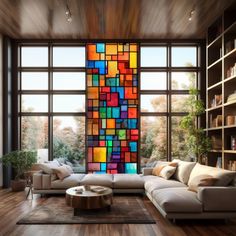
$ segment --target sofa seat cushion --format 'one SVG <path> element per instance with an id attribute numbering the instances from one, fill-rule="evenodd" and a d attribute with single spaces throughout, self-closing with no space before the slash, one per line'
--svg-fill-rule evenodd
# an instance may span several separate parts
<path id="1" fill-rule="evenodd" d="M 67 177 L 62 180 L 58 179 L 51 182 L 51 188 L 54 189 L 66 189 L 80 185 L 81 180 L 82 180 L 85 175 L 86 174 L 71 174 L 71 175 Z"/>
<path id="2" fill-rule="evenodd" d="M 192 213 L 198 213 L 202 212 L 202 203 L 198 200 L 197 195 L 195 192 L 188 191 L 186 187 L 182 187 L 178 188 L 168 188 L 156 190 L 153 193 L 153 198 L 156 202 L 164 211 L 168 213 L 172 212 L 177 213 L 175 212 L 187 213 L 185 212 Z"/>
<path id="3" fill-rule="evenodd" d="M 156 176 L 155 179 L 152 179 L 145 182 L 144 187 L 145 185 L 145 190 L 152 195 L 153 191 L 156 190 L 167 188 L 182 187 L 186 187 L 186 185 L 180 182 L 171 179 L 167 180 L 163 178 L 159 177 Z"/>
<path id="4" fill-rule="evenodd" d="M 140 175 L 136 174 L 114 174 L 113 177 L 113 188 L 120 189 L 143 189 L 144 187 L 144 181 L 142 177 Z"/>
<path id="5" fill-rule="evenodd" d="M 81 185 L 96 185 L 108 187 L 112 187 L 113 181 L 113 175 L 111 174 L 86 174 L 84 178 L 81 181 Z"/>

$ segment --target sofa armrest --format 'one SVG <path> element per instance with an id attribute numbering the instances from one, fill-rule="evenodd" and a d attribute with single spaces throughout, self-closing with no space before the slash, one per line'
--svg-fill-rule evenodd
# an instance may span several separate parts
<path id="1" fill-rule="evenodd" d="M 42 173 L 38 172 L 34 174 L 33 175 L 33 188 L 36 189 L 42 189 Z"/>
<path id="2" fill-rule="evenodd" d="M 51 175 L 38 172 L 33 175 L 33 188 L 36 189 L 50 189 L 51 187 Z"/>
<path id="3" fill-rule="evenodd" d="M 151 167 L 146 167 L 142 169 L 142 173 L 144 176 L 148 175 L 152 175 L 153 168 Z"/>
<path id="4" fill-rule="evenodd" d="M 222 187 L 210 186 L 212 187 L 200 187 L 199 186 L 197 195 L 198 199 L 202 202 L 204 211 L 236 211 L 236 200 L 235 202 L 236 196 L 236 187 L 232 186 Z"/>

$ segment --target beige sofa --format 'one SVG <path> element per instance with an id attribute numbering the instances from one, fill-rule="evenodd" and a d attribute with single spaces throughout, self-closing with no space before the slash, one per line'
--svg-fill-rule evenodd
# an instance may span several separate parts
<path id="1" fill-rule="evenodd" d="M 227 171 L 190 162 L 179 161 L 174 175 L 169 179 L 164 178 L 152 175 L 153 168 L 145 168 L 142 175 L 134 174 L 72 174 L 62 180 L 56 179 L 52 174 L 40 172 L 33 176 L 34 193 L 64 193 L 66 189 L 75 186 L 87 184 L 92 185 L 100 185 L 113 188 L 114 193 L 145 193 L 146 195 L 152 202 L 164 217 L 170 219 L 183 219 L 190 218 L 194 219 L 207 218 L 229 218 L 236 217 L 236 187 L 233 181 L 236 174 L 235 172 Z M 188 186 L 198 174 L 202 175 L 211 173 L 217 181 L 213 186 L 199 186 L 196 192 L 190 191 Z"/>

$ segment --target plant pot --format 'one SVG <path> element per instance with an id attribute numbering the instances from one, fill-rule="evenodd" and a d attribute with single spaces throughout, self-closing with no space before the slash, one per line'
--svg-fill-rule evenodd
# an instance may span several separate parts
<path id="1" fill-rule="evenodd" d="M 11 187 L 13 192 L 24 191 L 24 190 L 26 186 L 26 180 L 19 179 L 21 180 L 11 180 Z"/>

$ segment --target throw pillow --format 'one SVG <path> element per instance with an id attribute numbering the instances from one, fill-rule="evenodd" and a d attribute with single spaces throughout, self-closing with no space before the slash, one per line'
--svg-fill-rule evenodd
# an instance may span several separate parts
<path id="1" fill-rule="evenodd" d="M 161 162 L 164 164 L 160 164 L 159 160 L 158 162 L 154 168 L 153 167 L 152 175 L 160 176 L 160 174 L 162 170 L 165 166 L 169 166 L 176 167 L 177 165 L 177 163 L 169 162 Z"/>
<path id="2" fill-rule="evenodd" d="M 164 178 L 165 179 L 169 179 L 175 172 L 176 171 L 176 167 L 169 165 L 168 165 L 164 167 L 161 171 L 159 175 L 159 176 Z"/>
<path id="3" fill-rule="evenodd" d="M 198 175 L 200 176 L 195 176 L 191 181 L 188 186 L 188 190 L 195 192 L 199 191 L 198 190 L 198 187 L 201 186 L 212 186 L 216 183 L 217 179 L 210 175 Z"/>
<path id="4" fill-rule="evenodd" d="M 75 173 L 74 172 L 71 166 L 69 165 L 63 164 L 62 166 L 66 167 L 70 173 L 71 174 Z"/>
<path id="5" fill-rule="evenodd" d="M 159 165 L 155 167 L 154 167 L 152 171 L 152 175 L 159 176 L 159 175 L 161 171 L 166 165 Z"/>
<path id="6" fill-rule="evenodd" d="M 196 176 L 209 174 L 215 178 L 217 178 L 217 180 L 215 184 L 217 186 L 226 186 L 230 184 L 234 179 L 236 175 L 236 172 L 234 171 L 224 170 L 224 169 L 207 166 L 197 163 L 194 167 L 190 175 L 188 184 L 189 183 L 191 183 L 191 182 Z"/>
<path id="7" fill-rule="evenodd" d="M 51 161 L 47 163 L 39 163 L 39 167 L 44 173 L 48 174 L 52 174 L 53 172 L 52 168 L 56 168 L 60 166 L 58 163 L 59 162 Z"/>
<path id="8" fill-rule="evenodd" d="M 175 173 L 173 177 L 180 182 L 181 182 L 185 184 L 187 184 L 192 170 L 196 164 L 196 162 L 192 162 L 184 161 L 176 159 L 175 159 L 172 161 L 178 164 L 178 165 Z"/>
<path id="9" fill-rule="evenodd" d="M 57 175 L 60 180 L 62 180 L 66 177 L 70 176 L 71 174 L 67 167 L 65 166 L 59 166 L 61 167 L 53 168 L 53 172 Z"/>

